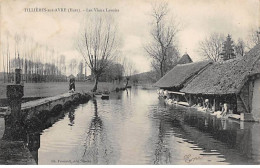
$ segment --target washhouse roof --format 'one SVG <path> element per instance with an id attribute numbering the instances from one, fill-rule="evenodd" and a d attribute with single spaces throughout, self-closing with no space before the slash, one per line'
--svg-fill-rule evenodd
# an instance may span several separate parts
<path id="1" fill-rule="evenodd" d="M 161 88 L 174 88 L 172 87 L 178 88 L 183 87 L 185 83 L 199 72 L 210 64 L 212 63 L 209 61 L 200 61 L 202 62 L 197 62 L 185 64 L 179 64 L 177 65 L 160 79 L 160 80 L 153 85 Z"/>
<path id="2" fill-rule="evenodd" d="M 260 44 L 251 49 L 242 59 L 234 59 L 222 62 L 223 63 L 215 63 L 202 72 L 190 81 L 181 91 L 182 92 L 193 94 L 235 94 L 239 93 L 241 89 L 247 81 L 250 76 L 255 74 L 260 73 L 260 60 L 259 62 L 260 54 Z"/>

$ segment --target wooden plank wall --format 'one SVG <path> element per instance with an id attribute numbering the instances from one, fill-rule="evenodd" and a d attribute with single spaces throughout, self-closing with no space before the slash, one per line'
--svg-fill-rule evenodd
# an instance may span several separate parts
<path id="1" fill-rule="evenodd" d="M 240 113 L 250 113 L 250 108 L 249 103 L 250 105 L 249 99 L 250 95 L 249 97 L 249 82 L 247 82 L 242 88 L 240 92 L 241 93 L 237 95 L 237 111 Z"/>

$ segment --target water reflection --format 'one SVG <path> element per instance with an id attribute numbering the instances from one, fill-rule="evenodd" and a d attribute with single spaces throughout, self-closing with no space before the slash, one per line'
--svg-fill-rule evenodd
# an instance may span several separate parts
<path id="1" fill-rule="evenodd" d="M 43 159 L 52 153 L 58 144 L 65 150 L 57 152 L 57 154 L 71 160 L 79 159 L 81 164 L 259 164 L 260 153 L 259 148 L 259 123 L 245 123 L 236 121 L 219 119 L 213 116 L 202 114 L 190 109 L 175 106 L 171 107 L 167 106 L 161 101 L 157 99 L 155 91 L 149 90 L 142 90 L 133 88 L 118 95 L 114 94 L 110 100 L 105 100 L 97 99 L 79 108 L 75 109 L 73 121 L 74 121 L 74 130 L 68 132 L 63 125 L 63 121 L 55 124 L 47 133 L 42 135 L 44 147 L 41 145 L 40 151 L 41 155 L 40 159 L 42 164 L 49 160 Z M 47 136 L 49 133 L 59 131 L 61 127 L 68 137 L 75 137 L 59 144 L 59 138 Z M 199 159 L 192 162 L 185 160 L 187 156 L 194 157 Z M 51 145 L 47 143 L 50 137 L 54 141 Z M 70 124 L 72 118 L 68 116 Z"/>
<path id="2" fill-rule="evenodd" d="M 99 116 L 98 103 L 98 101 L 106 102 L 108 100 L 99 100 L 93 99 L 95 100 L 92 100 L 94 107 L 94 115 L 93 115 L 89 126 L 88 131 L 86 134 L 86 138 L 84 142 L 84 150 L 81 161 L 85 163 L 86 164 L 116 164 L 115 160 L 116 158 L 114 153 L 113 153 L 115 150 L 110 142 L 108 138 L 107 131 L 103 122 L 102 117 Z M 99 110 L 102 112 L 103 108 Z"/>
<path id="3" fill-rule="evenodd" d="M 259 123 L 247 123 L 225 119 L 218 119 L 214 116 L 209 115 L 194 111 L 185 109 L 181 110 L 180 107 L 169 109 L 167 110 L 171 113 L 163 113 L 154 115 L 153 117 L 156 118 L 165 123 L 172 123 L 170 124 L 163 124 L 166 126 L 162 128 L 160 123 L 159 130 L 159 137 L 161 132 L 167 132 L 164 134 L 169 134 L 169 136 L 179 137 L 183 141 L 179 141 L 179 143 L 188 143 L 193 151 L 188 150 L 183 148 L 184 153 L 183 155 L 191 153 L 195 150 L 196 151 L 200 151 L 197 156 L 202 156 L 211 164 L 213 160 L 217 164 L 223 163 L 238 164 L 259 164 L 260 152 L 258 147 L 260 135 L 258 130 L 260 129 Z M 204 163 L 205 160 L 202 159 L 200 163 Z M 162 164 L 168 164 L 165 160 Z M 167 139 L 165 137 L 164 141 Z"/>
<path id="4" fill-rule="evenodd" d="M 165 135 L 166 131 L 164 126 L 162 125 L 164 124 L 163 121 L 160 121 L 159 128 L 158 138 L 155 149 L 155 155 L 154 164 L 170 164 L 171 162 L 170 163 L 171 154 L 169 148 L 165 143 L 164 140 L 165 142 Z"/>
<path id="5" fill-rule="evenodd" d="M 73 110 L 71 111 L 69 111 L 68 118 L 69 116 L 70 123 L 67 125 L 73 126 L 74 124 L 75 115 L 75 111 Z"/>
<path id="6" fill-rule="evenodd" d="M 110 95 L 110 100 L 105 100 L 97 99 L 70 109 L 65 112 L 61 112 L 58 116 L 50 118 L 46 121 L 43 132 L 31 132 L 27 131 L 26 136 L 28 147 L 36 161 L 40 164 L 260 164 L 260 151 L 259 147 L 260 141 L 260 123 L 247 123 L 226 119 L 220 119 L 208 114 L 203 114 L 192 109 L 188 109 L 180 106 L 166 106 L 163 101 L 159 100 L 154 90 L 144 90 L 132 88 L 125 92 L 114 93 Z M 197 159 L 190 161 L 191 158 Z"/>
<path id="7" fill-rule="evenodd" d="M 219 152 L 225 156 L 226 161 L 232 163 L 255 164 L 259 163 L 259 147 L 255 145 L 259 142 L 259 130 L 260 128 L 259 123 L 251 123 L 245 122 L 247 123 L 226 119 L 218 119 L 214 116 L 205 115 L 199 114 L 195 112 L 190 112 L 184 116 L 185 125 L 186 124 L 193 127 L 198 131 L 204 134 L 208 134 L 211 140 L 204 143 L 211 144 L 211 148 L 205 148 L 205 150 L 210 151 L 215 146 Z M 218 147 L 219 141 L 225 145 Z M 208 123 L 205 127 L 205 121 Z"/>
<path id="8" fill-rule="evenodd" d="M 26 130 L 23 124 L 15 122 L 16 120 L 10 116 L 5 116 L 5 127 L 4 134 L 2 138 L 2 140 L 0 140 L 0 146 L 2 146 L 1 142 L 5 145 L 4 150 L 4 151 L 8 151 L 8 147 L 6 146 L 10 145 L 10 149 L 16 146 L 17 153 L 15 155 L 9 156 L 2 156 L 6 154 L 1 152 L 0 157 L 0 163 L 7 164 L 7 163 L 12 164 L 16 164 L 16 161 L 20 162 L 24 159 L 28 159 L 21 155 L 25 154 L 23 149 L 19 149 L 19 148 L 28 147 L 29 151 L 30 151 L 32 156 L 36 163 L 37 165 L 38 163 L 38 150 L 40 147 L 40 132 L 31 132 L 31 130 Z M 20 142 L 25 142 L 21 145 L 24 147 L 22 147 L 18 145 L 22 143 Z"/>
<path id="9" fill-rule="evenodd" d="M 26 140 L 29 151 L 30 149 L 31 154 L 33 157 L 37 165 L 38 163 L 38 151 L 40 147 L 40 132 L 33 132 L 35 133 L 31 133 L 27 134 L 27 142 Z"/>
<path id="10" fill-rule="evenodd" d="M 23 123 L 17 123 L 17 120 L 16 120 L 10 116 L 5 116 L 3 121 L 4 125 L 3 137 L 0 139 L 0 143 L 2 143 L 1 139 L 7 142 L 11 142 L 15 144 L 17 141 L 20 142 L 24 142 L 24 144 L 29 150 L 32 156 L 36 163 L 37 165 L 38 163 L 38 151 L 40 147 L 41 142 L 40 141 L 41 131 L 50 127 L 55 123 L 60 120 L 62 120 L 65 116 L 65 114 L 69 112 L 70 120 L 72 124 L 75 110 L 75 107 L 72 107 L 65 111 L 61 111 L 55 116 L 50 117 L 43 123 L 39 129 L 31 128 L 32 127 L 27 128 Z M 6 163 L 9 161 L 5 159 L 1 160 L 6 157 L 4 157 L 0 156 L 0 164 L 2 163 Z M 12 159 L 12 160 L 16 160 L 23 159 L 25 158 L 20 158 L 18 154 L 17 156 L 8 156 L 13 158 Z M 12 162 L 9 163 L 13 164 Z"/>
<path id="11" fill-rule="evenodd" d="M 94 164 L 98 164 L 100 155 L 102 155 L 102 152 L 106 153 L 106 149 L 99 148 L 99 147 L 103 147 L 104 141 L 103 143 L 104 138 L 103 133 L 103 123 L 101 119 L 98 115 L 98 113 L 97 100 L 93 100 L 94 108 L 94 115 L 92 119 L 88 130 L 87 135 L 84 146 L 85 147 L 84 152 L 82 158 L 87 160 L 86 161 L 86 162 L 90 162 Z M 101 146 L 98 145 L 100 144 Z M 100 151 L 103 150 L 105 151 Z M 105 157 L 104 159 L 106 159 Z"/>

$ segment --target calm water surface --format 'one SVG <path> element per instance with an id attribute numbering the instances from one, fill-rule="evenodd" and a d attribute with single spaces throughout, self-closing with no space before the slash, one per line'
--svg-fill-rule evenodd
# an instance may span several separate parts
<path id="1" fill-rule="evenodd" d="M 30 149 L 39 164 L 259 164 L 260 162 L 260 125 L 257 123 L 240 123 L 237 121 L 217 119 L 208 115 L 203 115 L 191 109 L 186 109 L 182 107 L 168 107 L 158 98 L 155 90 L 130 89 L 127 94 L 126 91 L 112 96 L 111 100 L 103 100 L 99 99 L 80 105 L 66 113 L 63 114 L 57 122 L 40 134 L 34 135 L 34 139 L 38 138 L 39 143 L 38 147 Z"/>

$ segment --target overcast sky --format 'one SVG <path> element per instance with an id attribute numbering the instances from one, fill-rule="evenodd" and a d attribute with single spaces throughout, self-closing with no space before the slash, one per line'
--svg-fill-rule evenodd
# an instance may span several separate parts
<path id="1" fill-rule="evenodd" d="M 68 60 L 72 58 L 81 59 L 80 55 L 75 48 L 75 41 L 83 16 L 88 13 L 81 11 L 85 9 L 102 8 L 118 9 L 119 11 L 114 13 L 122 38 L 122 54 L 132 60 L 135 64 L 135 66 L 139 72 L 150 71 L 150 61 L 143 49 L 144 44 L 146 43 L 149 35 L 150 25 L 150 18 L 149 13 L 151 9 L 150 0 L 107 0 L 105 1 L 81 0 L 9 0 L 1 0 L 1 37 L 8 31 L 12 36 L 16 33 L 23 33 L 31 36 L 37 41 L 44 44 L 45 43 L 57 49 L 60 53 L 65 55 Z M 186 51 L 195 62 L 202 59 L 197 50 L 199 41 L 212 32 L 224 33 L 226 35 L 231 34 L 235 42 L 239 38 L 246 39 L 249 29 L 254 28 L 259 26 L 259 0 L 171 0 L 169 3 L 170 15 L 176 16 L 182 26 L 182 30 L 178 33 L 178 38 L 181 55 Z M 81 9 L 80 13 L 56 12 L 50 12 L 46 13 L 40 12 L 25 12 L 25 8 L 36 8 L 67 8 Z"/>

